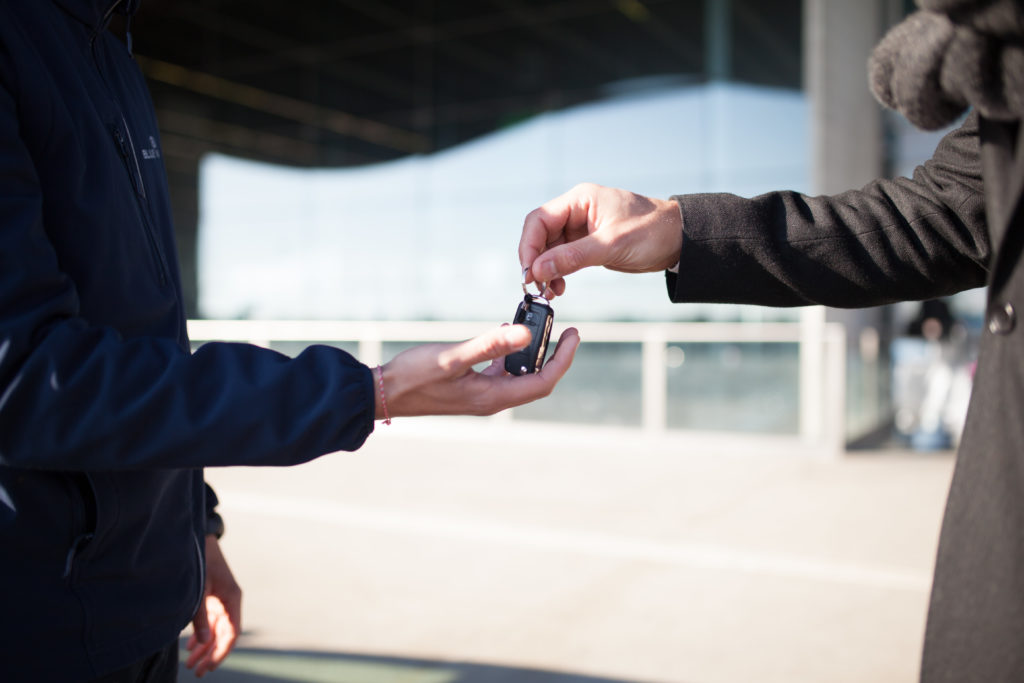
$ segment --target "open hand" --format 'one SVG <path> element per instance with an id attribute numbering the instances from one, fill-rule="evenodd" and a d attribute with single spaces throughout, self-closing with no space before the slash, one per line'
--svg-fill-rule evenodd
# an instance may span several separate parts
<path id="1" fill-rule="evenodd" d="M 406 350 L 384 366 L 384 392 L 390 417 L 403 416 L 452 414 L 488 415 L 547 396 L 568 369 L 580 340 L 576 328 L 568 328 L 562 333 L 554 353 L 538 373 L 514 377 L 504 371 L 503 356 L 527 346 L 532 338 L 529 330 L 521 325 L 507 325 L 464 342 L 451 344 L 426 344 Z M 492 361 L 482 372 L 475 372 L 473 366 L 486 361 Z M 384 417 L 378 387 L 377 418 Z"/>
<path id="2" fill-rule="evenodd" d="M 229 654 L 241 632 L 241 592 L 221 551 L 217 537 L 210 535 L 206 537 L 206 561 L 207 565 L 205 595 L 193 620 L 193 633 L 186 646 L 190 653 L 186 663 L 187 668 L 194 669 L 195 677 L 201 677 L 206 673 L 215 669 Z"/>

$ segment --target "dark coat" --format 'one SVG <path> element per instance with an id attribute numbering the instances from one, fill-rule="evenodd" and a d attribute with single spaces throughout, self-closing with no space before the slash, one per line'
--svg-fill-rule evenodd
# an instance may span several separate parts
<path id="1" fill-rule="evenodd" d="M 1024 139 L 1017 124 L 996 124 L 971 114 L 961 127 L 943 138 L 932 159 L 916 170 L 913 179 L 879 180 L 860 190 L 829 197 L 808 197 L 784 191 L 747 199 L 717 193 L 678 197 L 685 229 L 678 276 L 669 274 L 669 295 L 677 302 L 713 301 L 788 306 L 810 304 L 855 307 L 939 297 L 986 284 L 988 288 L 988 310 L 972 397 L 942 528 L 923 655 L 922 681 L 1024 681 L 1024 325 L 1017 318 L 1024 313 L 1024 215 L 1020 200 L 1024 184 Z"/>
<path id="2" fill-rule="evenodd" d="M 371 371 L 337 348 L 313 347 L 293 360 L 271 351 L 241 344 L 208 344 L 192 354 L 187 336 L 160 139 L 144 79 L 124 44 L 103 27 L 115 0 L 1 0 L 0 5 L 0 550 L 0 681 L 83 681 L 120 667 L 172 643 L 193 616 L 203 590 L 205 507 L 202 467 L 217 465 L 288 465 L 331 452 L 358 448 L 373 429 L 374 399 Z"/>

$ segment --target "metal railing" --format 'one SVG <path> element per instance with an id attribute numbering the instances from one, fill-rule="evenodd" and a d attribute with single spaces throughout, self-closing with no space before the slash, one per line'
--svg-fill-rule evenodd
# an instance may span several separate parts
<path id="1" fill-rule="evenodd" d="M 559 326 L 577 326 L 587 342 L 640 344 L 641 350 L 641 425 L 645 432 L 661 432 L 667 429 L 668 395 L 667 353 L 670 344 L 691 343 L 789 343 L 798 345 L 800 362 L 798 439 L 800 444 L 821 455 L 834 456 L 845 450 L 845 333 L 842 325 L 824 322 L 824 317 L 813 312 L 792 323 L 645 323 L 563 322 Z M 237 320 L 190 320 L 187 327 L 194 345 L 208 341 L 240 341 L 268 347 L 278 342 L 323 343 L 356 343 L 358 360 L 371 366 L 384 361 L 383 348 L 387 342 L 441 342 L 460 341 L 480 334 L 488 325 L 481 322 L 453 322 Z M 500 419 L 511 419 L 511 412 L 507 411 Z"/>

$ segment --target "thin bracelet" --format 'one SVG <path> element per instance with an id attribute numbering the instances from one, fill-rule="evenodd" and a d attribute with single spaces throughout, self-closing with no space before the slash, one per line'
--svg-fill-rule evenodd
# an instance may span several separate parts
<path id="1" fill-rule="evenodd" d="M 383 369 L 381 365 L 377 366 L 379 381 L 380 395 L 382 407 L 384 415 L 384 425 L 391 425 L 391 420 L 389 416 L 384 389 L 383 378 Z"/>

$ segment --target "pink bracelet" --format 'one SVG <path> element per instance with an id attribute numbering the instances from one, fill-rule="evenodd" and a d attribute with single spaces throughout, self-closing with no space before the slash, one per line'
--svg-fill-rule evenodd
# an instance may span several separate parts
<path id="1" fill-rule="evenodd" d="M 383 378 L 383 369 L 381 365 L 377 366 L 379 379 L 378 382 L 380 390 L 380 395 L 383 413 L 384 413 L 384 425 L 391 425 L 391 420 L 389 416 L 384 389 Z"/>

